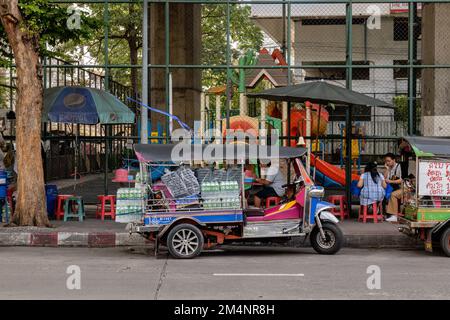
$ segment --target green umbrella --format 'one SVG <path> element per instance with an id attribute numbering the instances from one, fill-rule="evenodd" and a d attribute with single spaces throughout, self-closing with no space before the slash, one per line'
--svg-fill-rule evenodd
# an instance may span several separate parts
<path id="1" fill-rule="evenodd" d="M 109 93 L 98 89 L 75 86 L 68 86 L 64 87 L 57 87 L 44 90 L 44 110 L 42 118 L 42 122 L 54 122 L 84 124 L 111 124 L 134 123 L 135 115 L 127 106 L 116 97 Z"/>

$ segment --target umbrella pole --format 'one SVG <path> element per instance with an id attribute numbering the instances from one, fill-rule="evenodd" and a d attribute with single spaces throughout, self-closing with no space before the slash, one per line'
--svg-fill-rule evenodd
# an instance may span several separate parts
<path id="1" fill-rule="evenodd" d="M 310 169 L 311 141 L 311 109 L 310 102 L 306 100 L 305 104 L 306 112 L 306 134 L 307 138 L 306 142 L 307 154 L 306 166 L 306 170 L 310 175 Z"/>
<path id="2" fill-rule="evenodd" d="M 105 125 L 105 156 L 104 175 L 104 194 L 107 195 L 108 195 L 108 163 L 109 153 L 108 138 L 109 130 L 108 125 Z"/>
<path id="3" fill-rule="evenodd" d="M 77 174 L 78 156 L 78 130 L 76 130 L 75 137 L 75 158 L 74 175 L 74 193 L 76 192 L 77 178 Z"/>
<path id="4" fill-rule="evenodd" d="M 352 106 L 349 106 L 346 111 L 346 133 L 345 137 L 346 141 L 346 153 L 347 161 L 345 162 L 346 172 L 346 184 L 345 188 L 347 200 L 347 211 L 350 217 L 351 211 L 351 190 L 350 190 L 352 175 L 351 159 L 352 153 L 352 115 Z"/>

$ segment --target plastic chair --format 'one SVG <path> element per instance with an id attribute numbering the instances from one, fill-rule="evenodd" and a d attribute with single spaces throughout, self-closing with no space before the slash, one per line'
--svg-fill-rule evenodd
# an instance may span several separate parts
<path id="1" fill-rule="evenodd" d="M 336 216 L 340 217 L 341 220 L 344 220 L 346 217 L 349 218 L 349 215 L 347 211 L 347 200 L 346 196 L 342 195 L 334 195 L 328 197 L 327 201 L 339 207 L 337 208 L 332 208 L 330 212 Z"/>
<path id="2" fill-rule="evenodd" d="M 66 222 L 68 218 L 78 218 L 80 222 L 82 222 L 85 215 L 84 206 L 84 204 L 82 198 L 78 196 L 72 196 L 65 199 L 64 204 L 64 221 Z M 75 211 L 73 210 L 75 205 L 76 207 Z"/>
<path id="3" fill-rule="evenodd" d="M 280 197 L 270 197 L 266 198 L 266 208 L 267 208 L 278 205 L 280 203 L 281 199 Z"/>
<path id="4" fill-rule="evenodd" d="M 112 220 L 115 220 L 115 216 L 116 212 L 115 207 L 115 203 L 116 197 L 113 195 L 100 195 L 96 198 L 101 202 L 97 205 L 96 214 L 96 218 L 101 217 L 102 220 L 104 220 L 105 216 L 110 216 Z M 109 206 L 109 208 L 106 207 Z"/>
<path id="5" fill-rule="evenodd" d="M 75 196 L 70 194 L 69 195 L 65 194 L 67 195 L 58 195 L 57 198 L 57 205 L 55 213 L 55 218 L 58 220 L 60 220 L 61 216 L 63 219 L 65 211 L 64 210 L 64 206 L 65 200 L 69 198 Z"/>
<path id="6" fill-rule="evenodd" d="M 358 221 L 363 221 L 361 222 L 366 223 L 368 219 L 372 219 L 374 223 L 378 223 L 378 219 L 379 220 L 383 221 L 382 208 L 382 207 L 381 203 L 374 203 L 368 206 L 364 205 L 360 205 L 359 212 Z M 368 213 L 369 209 L 367 207 L 372 206 L 372 214 Z"/>

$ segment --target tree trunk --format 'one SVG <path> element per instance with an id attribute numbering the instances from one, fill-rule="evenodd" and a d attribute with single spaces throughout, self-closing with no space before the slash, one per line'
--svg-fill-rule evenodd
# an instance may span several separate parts
<path id="1" fill-rule="evenodd" d="M 127 39 L 129 47 L 130 53 L 130 64 L 133 65 L 137 65 L 138 63 L 138 54 L 137 41 L 136 36 L 131 36 L 131 37 Z M 138 89 L 138 76 L 137 69 L 135 68 L 131 68 L 131 83 L 133 99 L 137 97 Z"/>
<path id="2" fill-rule="evenodd" d="M 42 70 L 40 65 L 38 52 L 39 48 L 37 35 L 28 34 L 26 24 L 20 13 L 17 0 L 8 0 L 9 6 L 2 8 L 1 17 L 2 24 L 7 34 L 9 44 L 13 50 L 17 73 L 16 132 L 16 158 L 18 171 L 17 190 L 18 195 L 13 222 L 19 225 L 50 226 L 47 216 L 42 157 L 41 156 L 41 119 L 43 104 Z"/>

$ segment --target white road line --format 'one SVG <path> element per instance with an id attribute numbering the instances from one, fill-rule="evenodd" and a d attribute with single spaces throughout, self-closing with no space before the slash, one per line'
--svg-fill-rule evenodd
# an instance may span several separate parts
<path id="1" fill-rule="evenodd" d="M 305 275 L 303 274 L 266 274 L 248 273 L 215 273 L 212 275 L 217 276 L 247 276 L 251 277 L 252 276 L 260 276 L 279 277 L 302 277 Z"/>

